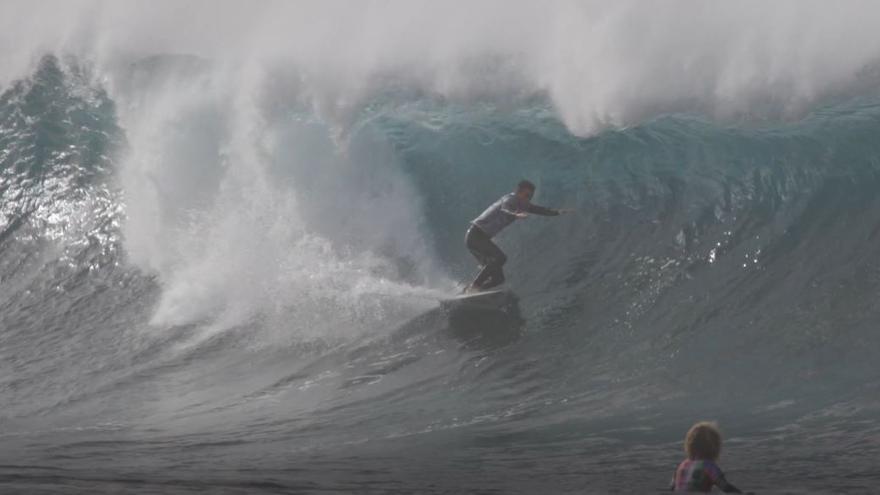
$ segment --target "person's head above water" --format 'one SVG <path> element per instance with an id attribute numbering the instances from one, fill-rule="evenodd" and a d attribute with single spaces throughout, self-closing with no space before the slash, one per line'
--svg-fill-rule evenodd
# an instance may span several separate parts
<path id="1" fill-rule="evenodd" d="M 685 450 L 689 458 L 693 460 L 707 460 L 716 461 L 720 455 L 722 442 L 721 435 L 716 424 L 711 422 L 698 422 L 691 427 L 686 436 L 685 441 Z"/>
<path id="2" fill-rule="evenodd" d="M 521 180 L 518 184 L 515 193 L 516 196 L 521 199 L 526 201 L 530 200 L 533 196 L 536 188 L 535 184 L 527 180 Z"/>

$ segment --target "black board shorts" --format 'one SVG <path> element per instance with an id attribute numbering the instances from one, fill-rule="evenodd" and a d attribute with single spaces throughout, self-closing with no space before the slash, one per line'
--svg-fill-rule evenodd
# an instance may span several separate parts
<path id="1" fill-rule="evenodd" d="M 475 225 L 471 225 L 466 234 L 465 242 L 468 249 L 482 266 L 501 266 L 506 262 L 507 258 L 503 251 L 498 247 L 484 231 Z"/>

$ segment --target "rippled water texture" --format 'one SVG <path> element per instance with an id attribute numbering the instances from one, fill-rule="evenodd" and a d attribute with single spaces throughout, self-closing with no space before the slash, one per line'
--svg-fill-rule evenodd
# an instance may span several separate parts
<path id="1" fill-rule="evenodd" d="M 880 481 L 880 366 L 880 304 L 880 100 L 868 48 L 838 48 L 835 70 L 805 76 L 814 85 L 788 84 L 789 67 L 831 67 L 822 50 L 799 38 L 801 58 L 772 65 L 752 51 L 728 52 L 734 31 L 719 27 L 720 42 L 683 50 L 681 70 L 698 79 L 676 87 L 673 73 L 654 68 L 656 89 L 640 91 L 647 75 L 585 51 L 618 84 L 539 64 L 544 52 L 509 54 L 524 41 L 475 35 L 493 7 L 509 23 L 531 12 L 536 26 L 518 31 L 536 44 L 547 21 L 541 10 L 486 2 L 474 8 L 474 26 L 460 28 L 470 44 L 427 50 L 455 16 L 436 6 L 401 17 L 423 20 L 419 37 L 388 16 L 337 19 L 341 26 L 365 26 L 363 52 L 319 42 L 327 13 L 313 4 L 270 5 L 252 13 L 220 3 L 216 23 L 238 26 L 231 13 L 265 28 L 235 35 L 253 41 L 254 59 L 236 65 L 238 49 L 203 33 L 198 25 L 145 14 L 132 4 L 73 9 L 93 21 L 96 38 L 71 36 L 67 48 L 38 51 L 28 71 L 4 74 L 0 110 L 0 493 L 652 493 L 665 490 L 682 454 L 683 435 L 696 420 L 717 420 L 726 438 L 720 464 L 733 484 L 756 493 L 871 493 Z M 573 215 L 520 220 L 495 239 L 508 255 L 508 287 L 520 296 L 516 311 L 450 314 L 439 307 L 477 267 L 462 243 L 467 223 L 524 176 L 538 184 L 537 204 L 575 208 Z M 642 18 L 629 7 L 583 7 L 593 40 L 655 40 L 666 51 L 666 34 L 632 34 Z M 823 36 L 851 26 L 853 41 L 871 37 L 843 8 L 820 30 L 814 3 L 795 8 L 782 1 L 766 14 Z M 177 37 L 180 49 L 129 50 L 151 31 Z M 289 47 L 271 19 L 309 12 Z M 557 36 L 568 40 L 582 7 L 560 2 Z M 669 8 L 697 10 L 708 33 L 720 13 L 672 1 Z M 431 71 L 385 34 L 433 56 Z M 738 78 L 693 50 L 729 56 Z M 769 58 L 788 43 L 785 26 L 765 49 Z M 132 31 L 115 47 L 113 22 Z M 663 10 L 655 13 L 660 26 L 678 26 Z M 310 50 L 335 62 L 311 66 Z M 482 43 L 502 55 L 469 52 Z M 125 9 L 144 14 L 142 30 Z M 753 35 L 764 36 L 765 24 L 756 20 Z M 624 42 L 618 55 L 637 56 Z M 734 24 L 752 15 L 735 11 Z"/>

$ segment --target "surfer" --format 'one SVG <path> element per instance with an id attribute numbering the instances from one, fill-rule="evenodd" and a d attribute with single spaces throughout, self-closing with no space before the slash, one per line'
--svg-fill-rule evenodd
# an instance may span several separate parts
<path id="1" fill-rule="evenodd" d="M 722 443 L 722 437 L 715 424 L 708 422 L 698 422 L 687 433 L 685 441 L 685 450 L 688 458 L 681 462 L 675 472 L 670 488 L 676 492 L 710 492 L 713 486 L 717 486 L 724 493 L 742 493 L 739 489 L 728 482 L 723 473 L 716 463 L 720 455 Z"/>
<path id="2" fill-rule="evenodd" d="M 505 279 L 502 268 L 507 259 L 506 255 L 491 239 L 516 219 L 525 218 L 532 214 L 546 216 L 555 216 L 572 211 L 567 209 L 554 209 L 535 205 L 530 202 L 537 187 L 529 180 L 521 180 L 515 191 L 505 195 L 486 209 L 479 217 L 472 221 L 465 238 L 466 246 L 483 267 L 471 284 L 465 288 L 465 292 L 484 291 L 500 285 Z"/>

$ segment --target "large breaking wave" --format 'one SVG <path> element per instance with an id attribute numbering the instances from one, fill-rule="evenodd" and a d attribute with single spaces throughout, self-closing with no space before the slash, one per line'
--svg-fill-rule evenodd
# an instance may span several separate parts
<path id="1" fill-rule="evenodd" d="M 817 5 L 781 3 L 766 12 L 747 2 L 739 10 L 677 2 L 640 30 L 645 15 L 638 6 L 566 5 L 550 9 L 480 3 L 466 24 L 456 9 L 395 4 L 399 10 L 272 4 L 245 13 L 230 3 L 214 21 L 259 48 L 253 60 L 200 26 L 191 37 L 163 11 L 149 11 L 136 22 L 133 4 L 76 4 L 92 35 L 72 25 L 29 37 L 42 55 L 25 75 L 19 51 L 1 58 L 9 80 L 0 99 L 0 359 L 4 450 L 0 481 L 15 490 L 193 490 L 515 491 L 646 490 L 664 486 L 677 459 L 681 434 L 694 419 L 716 418 L 731 435 L 724 459 L 732 482 L 752 488 L 870 489 L 876 442 L 878 319 L 880 224 L 880 104 L 872 68 L 877 54 L 855 3 L 831 15 Z M 572 216 L 521 221 L 500 237 L 523 317 L 451 321 L 435 306 L 475 269 L 462 241 L 467 222 L 524 176 L 538 183 L 538 203 L 576 208 Z M 658 62 L 635 66 L 628 61 L 652 42 L 648 55 L 678 50 L 678 72 Z M 341 26 L 348 26 L 361 44 L 315 45 Z M 290 27 L 274 19 L 295 13 L 315 21 L 293 20 L 295 48 L 281 43 Z M 517 29 L 518 36 L 485 32 L 492 14 Z M 176 49 L 145 36 L 159 25 L 176 37 Z M 853 36 L 847 51 L 828 51 L 844 25 Z M 817 47 L 793 33 L 807 26 L 830 44 Z M 693 47 L 687 39 L 716 29 L 717 40 Z M 704 20 L 685 29 L 673 15 L 684 11 Z M 748 35 L 716 23 L 726 15 L 735 28 L 754 20 Z"/>

